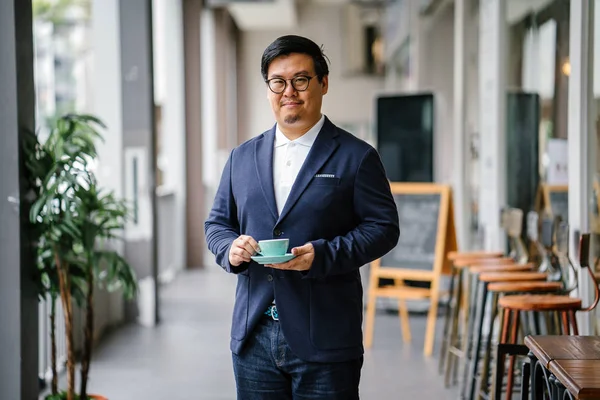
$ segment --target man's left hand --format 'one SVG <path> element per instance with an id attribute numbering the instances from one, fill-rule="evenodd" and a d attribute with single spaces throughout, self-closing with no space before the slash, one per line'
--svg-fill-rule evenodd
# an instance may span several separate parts
<path id="1" fill-rule="evenodd" d="M 308 271 L 311 267 L 315 256 L 314 248 L 312 243 L 308 243 L 302 246 L 293 248 L 291 253 L 297 257 L 285 263 L 275 264 L 271 264 L 265 266 L 268 267 L 283 270 Z"/>

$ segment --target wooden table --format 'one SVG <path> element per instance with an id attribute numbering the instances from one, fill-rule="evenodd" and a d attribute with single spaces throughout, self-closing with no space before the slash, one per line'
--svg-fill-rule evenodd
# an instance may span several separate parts
<path id="1" fill-rule="evenodd" d="M 550 363 L 549 370 L 562 384 L 571 395 L 570 398 L 581 399 L 600 399 L 600 360 L 556 360 Z"/>
<path id="2" fill-rule="evenodd" d="M 545 393 L 549 394 L 551 399 L 561 400 L 566 399 L 600 399 L 600 336 L 527 336 L 524 343 L 529 349 L 532 399 L 542 399 Z"/>

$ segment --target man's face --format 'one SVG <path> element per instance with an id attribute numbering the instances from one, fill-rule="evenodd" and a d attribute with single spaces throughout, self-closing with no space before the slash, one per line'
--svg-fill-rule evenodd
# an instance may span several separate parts
<path id="1" fill-rule="evenodd" d="M 292 54 L 275 58 L 269 65 L 267 79 L 279 78 L 287 80 L 285 90 L 279 94 L 273 92 L 267 86 L 267 95 L 276 119 L 283 133 L 295 135 L 301 135 L 308 131 L 321 117 L 322 98 L 328 91 L 328 77 L 324 76 L 320 83 L 315 73 L 313 60 L 309 55 L 296 53 Z M 299 76 L 310 78 L 306 91 L 299 91 L 293 88 L 291 80 Z"/>

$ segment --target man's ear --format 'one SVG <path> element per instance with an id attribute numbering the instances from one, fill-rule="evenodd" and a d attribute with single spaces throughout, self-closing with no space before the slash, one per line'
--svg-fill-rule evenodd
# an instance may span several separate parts
<path id="1" fill-rule="evenodd" d="M 321 82 L 322 90 L 322 95 L 325 95 L 328 91 L 328 75 L 327 75 L 323 77 Z"/>

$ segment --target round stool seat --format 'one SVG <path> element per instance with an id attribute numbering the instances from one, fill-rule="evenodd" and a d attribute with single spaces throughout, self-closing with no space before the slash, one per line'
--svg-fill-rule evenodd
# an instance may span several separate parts
<path id="1" fill-rule="evenodd" d="M 502 257 L 503 253 L 501 252 L 476 251 L 472 252 L 465 252 L 453 251 L 448 253 L 448 260 L 454 261 L 460 258 L 487 258 Z"/>
<path id="2" fill-rule="evenodd" d="M 547 274 L 538 272 L 487 272 L 480 275 L 479 278 L 480 281 L 489 283 L 494 282 L 504 282 L 527 281 L 545 281 L 547 278 Z"/>
<path id="3" fill-rule="evenodd" d="M 494 258 L 461 258 L 454 260 L 453 266 L 460 269 L 474 265 L 493 265 L 510 264 L 514 264 L 514 259 L 507 257 L 498 257 Z"/>
<path id="4" fill-rule="evenodd" d="M 516 292 L 548 292 L 557 291 L 562 288 L 562 284 L 558 282 L 523 281 L 525 282 L 497 282 L 489 284 L 488 290 L 492 292 L 501 292 L 505 293 Z"/>
<path id="5" fill-rule="evenodd" d="M 500 307 L 520 311 L 550 311 L 577 310 L 581 308 L 582 300 L 577 298 L 573 298 L 569 296 L 539 295 L 509 295 L 501 298 L 498 303 Z"/>
<path id="6" fill-rule="evenodd" d="M 474 273 L 497 272 L 508 272 L 529 271 L 533 269 L 533 263 L 521 264 L 516 264 L 512 264 L 490 265 L 479 265 L 479 264 L 469 267 L 470 272 Z"/>

